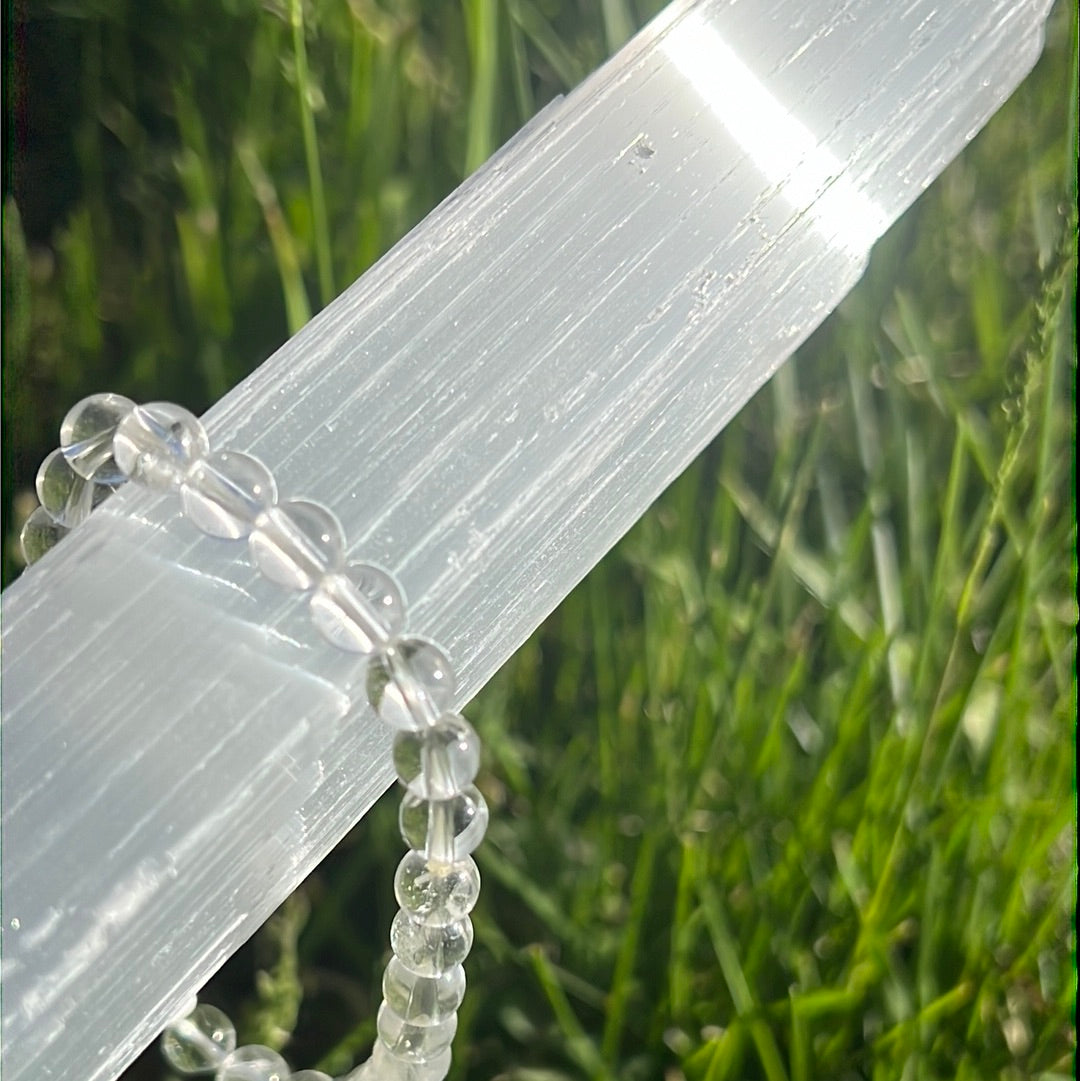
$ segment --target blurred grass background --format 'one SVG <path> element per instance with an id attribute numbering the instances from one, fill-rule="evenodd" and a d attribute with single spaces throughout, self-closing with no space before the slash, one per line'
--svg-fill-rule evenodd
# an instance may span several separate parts
<path id="1" fill-rule="evenodd" d="M 864 280 L 831 319 L 536 634 L 469 710 L 488 747 L 481 783 L 494 813 L 479 859 L 485 880 L 452 1077 L 539 1080 L 1059 1079 L 1075 1074 L 1075 520 L 1076 2 L 1055 7 L 1040 67 L 965 153 L 878 246 Z M 299 0 L 24 0 L 9 14 L 3 237 L 3 577 L 18 573 L 15 538 L 40 463 L 69 404 L 100 388 L 206 408 L 380 255 L 552 96 L 572 87 L 662 5 L 656 0 L 303 1 Z M 241 1020 L 242 1038 L 280 1045 L 294 1063 L 344 1073 L 371 1044 L 397 858 L 396 793 L 391 793 L 212 983 L 205 996 Z M 131 1069 L 129 1081 L 166 1075 L 153 1050 Z"/>

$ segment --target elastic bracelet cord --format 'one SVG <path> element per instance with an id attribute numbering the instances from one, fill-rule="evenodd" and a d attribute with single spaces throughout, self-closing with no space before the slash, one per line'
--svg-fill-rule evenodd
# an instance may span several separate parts
<path id="1" fill-rule="evenodd" d="M 99 394 L 80 401 L 62 421 L 60 448 L 45 458 L 35 481 L 41 505 L 29 517 L 20 536 L 27 563 L 35 562 L 125 481 L 178 496 L 185 517 L 203 533 L 226 540 L 245 541 L 257 570 L 282 587 L 304 593 L 311 619 L 324 638 L 336 648 L 368 657 L 366 695 L 380 718 L 394 730 L 393 762 L 404 793 L 398 819 L 407 850 L 395 873 L 394 888 L 400 908 L 389 931 L 392 956 L 384 972 L 372 1058 L 349 1076 L 359 1081 L 442 1081 L 448 1072 L 459 1007 L 465 991 L 464 961 L 474 940 L 470 914 L 478 898 L 481 878 L 471 855 L 487 830 L 488 808 L 474 781 L 480 763 L 480 741 L 467 720 L 452 711 L 456 677 L 445 654 L 436 643 L 406 633 L 406 605 L 401 589 L 390 573 L 366 562 L 345 562 L 346 543 L 341 525 L 330 510 L 309 500 L 279 500 L 273 473 L 254 456 L 228 450 L 212 452 L 204 427 L 192 413 L 167 402 L 140 406 L 117 394 Z M 215 1075 L 215 1081 L 330 1081 L 326 1074 L 308 1069 L 293 1073 L 278 1052 L 261 1045 L 237 1046 L 235 1027 L 220 1009 L 195 1001 L 162 1032 L 162 1052 L 172 1068 L 186 1075 Z"/>

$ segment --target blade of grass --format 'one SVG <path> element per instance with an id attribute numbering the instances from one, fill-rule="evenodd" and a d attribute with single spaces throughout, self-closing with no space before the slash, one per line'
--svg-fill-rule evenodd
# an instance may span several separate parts
<path id="1" fill-rule="evenodd" d="M 747 1022 L 751 1037 L 768 1081 L 788 1081 L 779 1049 L 768 1023 L 759 1016 L 758 1008 L 739 959 L 739 952 L 718 895 L 710 881 L 699 869 L 698 891 L 715 953 L 738 1017 Z"/>
<path id="2" fill-rule="evenodd" d="M 625 0 L 601 0 L 601 9 L 604 27 L 605 41 L 609 54 L 614 54 L 633 35 L 635 22 L 629 10 Z"/>
<path id="3" fill-rule="evenodd" d="M 531 74 L 523 35 L 518 21 L 511 18 L 506 20 L 510 44 L 512 82 L 518 119 L 522 124 L 536 113 L 536 104 L 532 86 Z"/>
<path id="4" fill-rule="evenodd" d="M 564 89 L 570 89 L 582 80 L 584 73 L 579 64 L 539 9 L 528 0 L 509 0 L 509 11 L 512 18 L 517 22 L 524 34 L 533 44 L 555 72 Z"/>
<path id="5" fill-rule="evenodd" d="M 294 241 L 280 206 L 274 186 L 260 161 L 253 142 L 249 139 L 241 139 L 236 147 L 237 158 L 250 184 L 256 200 L 261 208 L 274 253 L 286 310 L 286 315 L 290 333 L 295 333 L 311 319 L 311 312 Z"/>
<path id="6" fill-rule="evenodd" d="M 746 1027 L 737 1020 L 728 1025 L 722 1036 L 712 1044 L 712 1055 L 704 1081 L 725 1081 L 729 1078 L 737 1077 L 744 1057 L 746 1040 Z"/>
<path id="7" fill-rule="evenodd" d="M 542 949 L 537 946 L 527 950 L 535 975 L 546 997 L 565 1040 L 566 1052 L 580 1068 L 599 1081 L 614 1081 L 613 1075 L 609 1072 L 598 1048 L 588 1035 L 575 1014 L 557 977 Z"/>
<path id="8" fill-rule="evenodd" d="M 546 892 L 498 850 L 494 845 L 489 843 L 479 850 L 476 858 L 485 875 L 490 875 L 519 896 L 526 906 L 562 940 L 570 942 L 581 942 L 582 930 L 571 922 L 551 893 Z"/>
<path id="9" fill-rule="evenodd" d="M 815 597 L 825 604 L 836 604 L 842 620 L 857 637 L 864 641 L 874 633 L 874 621 L 868 610 L 853 597 L 834 596 L 835 577 L 826 562 L 796 540 L 792 540 L 785 553 L 792 572 Z M 760 539 L 770 548 L 776 548 L 780 538 L 781 524 L 740 476 L 724 475 L 723 484 L 733 503 Z"/>
<path id="10" fill-rule="evenodd" d="M 498 74 L 498 8 L 495 0 L 464 0 L 471 66 L 471 87 L 469 105 L 464 170 L 467 176 L 487 160 L 498 144 L 495 110 Z"/>
<path id="11" fill-rule="evenodd" d="M 633 988 L 632 976 L 642 935 L 646 909 L 654 887 L 653 881 L 658 834 L 654 831 L 645 834 L 640 847 L 631 884 L 629 916 L 622 930 L 619 950 L 613 972 L 600 1050 L 603 1060 L 609 1064 L 613 1071 L 617 1069 L 620 1040 L 629 1018 L 628 1005 Z"/>
<path id="12" fill-rule="evenodd" d="M 305 160 L 308 174 L 314 227 L 314 239 L 320 295 L 323 305 L 328 304 L 336 295 L 333 277 L 331 245 L 321 161 L 318 147 L 310 87 L 311 77 L 308 66 L 303 9 L 303 0 L 290 0 L 290 20 L 296 76 L 296 85 L 303 138 Z"/>
<path id="13" fill-rule="evenodd" d="M 668 968 L 668 992 L 672 1020 L 678 1024 L 689 1024 L 690 1009 L 693 1003 L 692 996 L 693 949 L 697 938 L 700 909 L 695 906 L 695 857 L 689 852 L 693 841 L 684 841 L 680 849 L 680 861 L 671 928 L 671 945 Z"/>

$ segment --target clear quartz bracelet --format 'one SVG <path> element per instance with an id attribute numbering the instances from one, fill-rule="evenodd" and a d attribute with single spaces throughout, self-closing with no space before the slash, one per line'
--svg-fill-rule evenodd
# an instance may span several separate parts
<path id="1" fill-rule="evenodd" d="M 129 479 L 155 491 L 177 493 L 185 517 L 202 532 L 225 540 L 245 541 L 258 571 L 284 588 L 303 592 L 315 628 L 336 648 L 367 657 L 366 696 L 382 720 L 394 729 L 393 760 L 404 793 L 399 816 L 401 835 L 409 848 L 396 871 L 393 888 L 400 907 L 389 932 L 392 956 L 384 972 L 375 1043 L 371 1058 L 349 1076 L 359 1081 L 442 1081 L 448 1072 L 459 1007 L 465 991 L 464 961 L 474 940 L 470 914 L 479 896 L 480 878 L 471 855 L 485 834 L 489 811 L 474 781 L 479 767 L 480 741 L 466 719 L 451 711 L 456 679 L 444 652 L 433 642 L 407 634 L 403 593 L 391 575 L 374 565 L 345 560 L 346 542 L 340 525 L 329 509 L 304 499 L 280 501 L 272 472 L 254 457 L 234 451 L 211 451 L 206 431 L 196 416 L 169 402 L 141 406 L 117 394 L 97 394 L 78 403 L 62 421 L 60 448 L 45 458 L 35 481 L 41 505 L 28 518 L 20 537 L 27 563 L 34 562 L 81 522 L 115 488 Z M 260 1045 L 237 1046 L 235 1028 L 222 1010 L 195 1001 L 162 1032 L 162 1052 L 172 1068 L 187 1075 L 214 1075 L 216 1081 L 329 1081 L 326 1074 L 308 1069 L 294 1073 L 276 1051 Z"/>

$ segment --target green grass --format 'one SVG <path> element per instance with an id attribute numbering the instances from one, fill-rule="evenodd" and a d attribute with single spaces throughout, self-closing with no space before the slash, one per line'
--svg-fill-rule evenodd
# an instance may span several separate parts
<path id="1" fill-rule="evenodd" d="M 494 816 L 479 862 L 485 879 L 453 1078 L 803 1081 L 1062 1078 L 1073 1075 L 1075 980 L 1075 329 L 1075 4 L 1058 4 L 1041 67 L 965 153 L 878 246 L 864 279 L 839 310 L 502 671 L 469 710 L 488 748 L 481 782 Z M 8 524 L 67 404 L 102 387 L 205 407 L 366 266 L 548 99 L 577 81 L 649 13 L 650 4 L 467 0 L 456 6 L 222 3 L 212 23 L 197 3 L 110 3 L 52 5 L 30 28 L 71 64 L 77 92 L 64 104 L 72 137 L 51 147 L 55 197 L 16 185 L 5 215 L 4 511 Z M 293 1062 L 344 1072 L 371 1042 L 399 842 L 391 792 L 260 935 L 214 979 L 207 996 L 243 1020 L 243 1037 L 282 1045 Z M 164 1076 L 153 1053 L 132 1068 L 131 1079 Z M 27 49 L 30 80 L 47 60 Z M 15 571 L 8 527 L 4 574 Z"/>

